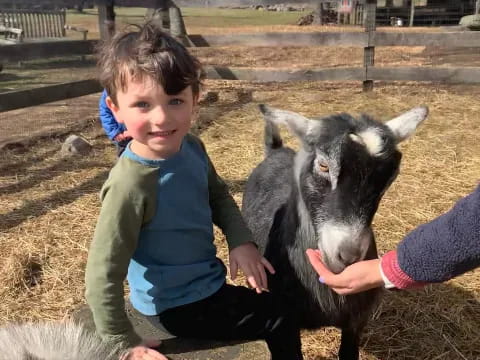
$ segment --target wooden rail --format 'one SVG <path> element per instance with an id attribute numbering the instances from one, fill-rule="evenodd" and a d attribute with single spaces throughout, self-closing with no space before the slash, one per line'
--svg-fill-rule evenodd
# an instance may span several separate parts
<path id="1" fill-rule="evenodd" d="M 20 43 L 0 46 L 0 63 L 4 62 L 23 61 L 73 55 L 86 55 L 94 53 L 94 48 L 98 41 L 96 40 L 63 40 L 59 41 L 38 42 L 32 43 Z"/>
<path id="2" fill-rule="evenodd" d="M 317 69 L 301 70 L 275 69 L 277 70 L 252 68 L 207 67 L 207 77 L 213 79 L 258 81 L 263 82 L 306 81 L 339 81 L 364 80 L 365 76 L 363 67 L 348 67 Z M 368 77 L 373 80 L 390 81 L 408 81 L 431 82 L 440 82 L 452 84 L 466 83 L 467 84 L 480 84 L 480 67 L 447 67 L 443 68 L 437 67 L 370 67 Z"/>
<path id="3" fill-rule="evenodd" d="M 248 68 L 206 67 L 207 78 L 213 79 L 238 80 L 265 82 L 310 81 L 363 81 L 365 77 L 365 70 L 361 67 L 350 67 L 298 70 L 281 69 L 275 70 L 270 69 Z M 370 80 L 391 81 L 409 81 L 442 82 L 450 84 L 480 84 L 480 68 L 456 67 L 441 68 L 437 67 L 370 67 L 368 74 Z M 21 108 L 91 94 L 102 90 L 100 85 L 94 78 L 75 82 L 42 87 L 29 90 L 14 91 L 0 94 L 0 112 L 8 111 Z"/>
<path id="4" fill-rule="evenodd" d="M 101 91 L 102 89 L 98 81 L 91 79 L 85 80 L 48 86 L 25 90 L 0 93 L 0 112 L 2 112 L 46 103 L 56 101 L 82 96 Z"/>
<path id="5" fill-rule="evenodd" d="M 241 45 L 250 46 L 353 46 L 364 47 L 368 45 L 368 34 L 361 32 L 319 32 L 315 33 L 273 33 L 251 34 L 219 35 L 190 35 L 189 38 L 196 47 Z M 374 32 L 370 44 L 374 46 L 428 46 L 451 47 L 480 47 L 480 32 L 419 33 Z M 93 54 L 97 40 L 64 40 L 47 42 L 12 44 L 0 46 L 0 61 L 16 61 L 50 57 L 54 56 L 83 55 Z"/>
<path id="6" fill-rule="evenodd" d="M 198 47 L 213 46 L 229 46 L 234 45 L 257 46 L 354 46 L 365 47 L 368 43 L 368 34 L 364 32 L 328 32 L 306 33 L 287 33 L 238 34 L 226 35 L 189 35 L 189 39 Z M 437 33 L 412 33 L 380 32 L 376 31 L 373 35 L 371 42 L 371 46 L 430 46 L 453 47 L 480 47 L 480 32 L 459 32 Z"/>
<path id="7" fill-rule="evenodd" d="M 374 80 L 391 81 L 420 81 L 476 84 L 480 84 L 480 67 L 443 68 L 439 67 L 397 67 L 391 68 L 374 66 L 374 46 L 428 46 L 451 47 L 480 47 L 480 32 L 415 33 L 379 32 L 373 31 L 365 32 L 328 32 L 306 33 L 276 33 L 217 35 L 190 35 L 189 40 L 196 46 L 225 46 L 230 45 L 263 46 L 354 46 L 363 47 L 371 52 L 363 67 L 352 67 L 304 70 L 282 70 L 217 67 L 206 68 L 209 78 L 220 78 L 230 80 L 243 80 L 264 82 L 281 81 L 340 81 L 357 80 L 372 84 Z M 70 83 L 0 94 L 0 112 L 89 94 L 102 90 L 96 80 L 90 79 Z M 17 61 L 60 56 L 93 54 L 97 40 L 76 40 L 17 44 L 0 46 L 0 62 L 9 61 Z"/>

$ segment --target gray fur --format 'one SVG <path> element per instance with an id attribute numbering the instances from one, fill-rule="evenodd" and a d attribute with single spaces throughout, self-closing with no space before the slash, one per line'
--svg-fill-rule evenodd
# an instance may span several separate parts
<path id="1" fill-rule="evenodd" d="M 14 324 L 0 328 L 0 360 L 114 360 L 118 360 L 122 352 L 120 348 L 116 348 L 104 343 L 96 336 L 88 332 L 81 326 L 70 321 L 62 323 L 52 323 L 48 322 L 36 323 Z"/>
<path id="2" fill-rule="evenodd" d="M 310 119 L 298 114 L 261 105 L 260 109 L 265 119 L 265 159 L 254 169 L 247 182 L 244 194 L 242 211 L 258 245 L 276 269 L 276 274 L 268 278 L 271 291 L 280 294 L 294 310 L 302 328 L 317 328 L 323 326 L 335 326 L 342 329 L 342 340 L 339 353 L 340 359 L 357 359 L 359 335 L 378 303 L 380 290 L 376 289 L 350 296 L 339 296 L 328 287 L 319 283 L 318 276 L 309 263 L 305 253 L 308 248 L 320 248 L 325 263 L 335 272 L 340 272 L 346 266 L 359 260 L 376 258 L 377 254 L 371 223 L 381 197 L 397 175 L 401 156 L 395 145 L 407 138 L 426 117 L 428 112 L 426 108 L 416 108 L 385 124 L 376 121 L 365 115 L 355 119 L 346 113 L 318 119 Z M 302 147 L 298 153 L 283 146 L 277 125 L 285 124 L 301 141 Z"/>

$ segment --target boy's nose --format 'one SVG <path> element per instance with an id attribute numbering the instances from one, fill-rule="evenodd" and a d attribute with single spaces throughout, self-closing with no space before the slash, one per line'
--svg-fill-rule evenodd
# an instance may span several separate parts
<path id="1" fill-rule="evenodd" d="M 151 123 L 158 125 L 164 124 L 167 120 L 167 114 L 165 110 L 161 107 L 160 106 L 156 108 L 155 108 L 151 115 Z"/>

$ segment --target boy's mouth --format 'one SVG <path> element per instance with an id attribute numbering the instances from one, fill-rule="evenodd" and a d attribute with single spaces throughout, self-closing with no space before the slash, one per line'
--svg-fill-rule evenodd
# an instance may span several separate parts
<path id="1" fill-rule="evenodd" d="M 169 131 L 160 131 L 150 132 L 149 134 L 154 137 L 167 137 L 172 135 L 177 131 L 175 130 L 171 130 Z"/>

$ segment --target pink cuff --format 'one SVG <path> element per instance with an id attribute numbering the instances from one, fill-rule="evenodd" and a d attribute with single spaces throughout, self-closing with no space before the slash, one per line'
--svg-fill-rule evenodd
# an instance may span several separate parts
<path id="1" fill-rule="evenodd" d="M 385 276 L 396 288 L 401 289 L 408 289 L 422 287 L 428 283 L 422 282 L 418 282 L 414 280 L 401 270 L 398 262 L 397 253 L 395 249 L 386 253 L 381 259 L 381 268 Z"/>

